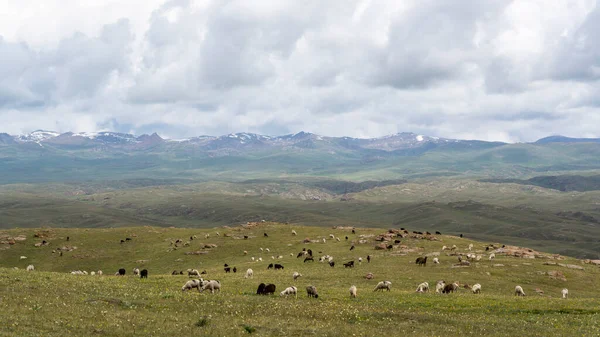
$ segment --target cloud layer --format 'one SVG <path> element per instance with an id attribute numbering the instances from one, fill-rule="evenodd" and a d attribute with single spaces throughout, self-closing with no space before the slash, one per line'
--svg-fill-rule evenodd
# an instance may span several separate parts
<path id="1" fill-rule="evenodd" d="M 405 131 L 443 137 L 509 141 L 529 141 L 552 134 L 599 138 L 600 98 L 600 6 L 593 0 L 551 1 L 542 0 L 388 1 L 368 0 L 296 1 L 131 1 L 125 6 L 111 0 L 86 2 L 49 0 L 43 10 L 33 6 L 34 0 L 10 0 L 0 7 L 0 114 L 3 132 L 20 133 L 42 128 L 60 131 L 89 131 L 108 130 L 138 133 L 157 131 L 161 135 L 174 138 L 206 134 L 218 135 L 233 132 L 252 132 L 275 135 L 303 131 L 335 136 L 374 137 Z"/>

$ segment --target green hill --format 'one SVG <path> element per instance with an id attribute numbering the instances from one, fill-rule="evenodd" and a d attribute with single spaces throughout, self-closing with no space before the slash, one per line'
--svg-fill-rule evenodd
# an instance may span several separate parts
<path id="1" fill-rule="evenodd" d="M 600 297 L 595 288 L 600 271 L 598 267 L 570 258 L 557 259 L 549 254 L 524 252 L 537 255 L 533 260 L 496 252 L 494 261 L 488 261 L 488 244 L 448 235 L 436 235 L 429 240 L 410 235 L 391 238 L 392 249 L 375 250 L 377 236 L 388 231 L 382 228 L 357 228 L 354 235 L 349 228 L 330 228 L 270 223 L 266 222 L 244 227 L 217 227 L 209 229 L 140 227 L 104 229 L 67 229 L 43 228 L 0 230 L 0 241 L 14 244 L 0 243 L 0 320 L 3 324 L 0 334 L 26 336 L 98 335 L 115 336 L 142 334 L 155 336 L 185 334 L 241 336 L 250 332 L 257 335 L 279 335 L 360 336 L 409 334 L 455 336 L 467 334 L 501 336 L 521 334 L 526 323 L 530 336 L 595 335 L 600 331 Z M 171 271 L 194 268 L 207 271 L 205 279 L 218 279 L 222 285 L 221 293 L 180 292 L 188 276 L 171 276 Z M 433 289 L 437 280 L 482 285 L 482 292 L 479 296 L 463 288 L 452 294 L 414 293 L 418 284 L 427 281 Z M 299 290 L 298 298 L 254 295 L 260 282 L 277 284 L 277 292 L 295 284 Z M 294 256 L 304 248 L 311 249 L 315 256 L 331 255 L 336 263 L 335 268 L 320 262 L 306 262 Z M 482 255 L 482 259 L 466 267 L 455 267 L 458 253 Z M 440 264 L 433 265 L 430 257 L 425 268 L 414 264 L 417 257 L 438 252 Z M 375 285 L 384 279 L 392 282 L 391 292 L 373 292 Z M 129 275 L 134 267 L 149 269 L 149 279 L 142 279 Z M 72 270 L 103 271 L 104 276 L 70 275 Z M 308 299 L 304 289 L 308 285 L 317 286 L 319 299 Z M 516 284 L 522 285 L 528 297 L 520 298 L 513 295 Z M 269 263 L 281 263 L 286 269 L 278 271 L 266 269 Z M 357 285 L 358 298 L 349 298 L 348 287 Z M 223 263 L 237 268 L 238 273 L 224 273 Z M 126 277 L 111 276 L 119 268 L 127 268 Z M 244 279 L 243 274 L 248 267 L 254 270 L 253 279 Z M 560 299 L 562 288 L 569 288 L 569 299 Z M 343 268 L 342 263 L 355 260 L 355 268 Z M 358 263 L 358 257 L 372 256 L 371 262 Z M 294 270 L 304 275 L 295 281 L 291 278 Z M 31 263 L 36 270 L 28 273 L 23 269 Z M 363 277 L 370 272 L 375 276 L 371 281 Z M 456 250 L 441 250 L 444 245 L 448 247 L 457 246 Z M 172 243 L 178 239 L 183 241 L 176 248 Z M 43 239 L 49 244 L 36 247 Z M 207 244 L 217 245 L 212 248 L 204 248 Z M 330 239 L 330 233 L 341 240 Z M 127 236 L 133 240 L 121 243 Z M 308 238 L 316 242 L 303 243 Z M 292 228 L 299 234 L 293 237 Z"/>

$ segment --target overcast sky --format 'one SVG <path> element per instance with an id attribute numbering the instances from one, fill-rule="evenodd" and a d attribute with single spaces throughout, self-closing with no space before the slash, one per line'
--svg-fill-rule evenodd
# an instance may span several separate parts
<path id="1" fill-rule="evenodd" d="M 581 137 L 600 137 L 600 5 L 594 0 L 414 0 L 216 1 L 192 0 L 6 0 L 0 2 L 0 132 L 18 134 L 40 129 L 75 132 L 108 130 L 138 134 L 156 132 L 167 138 L 247 132 L 277 135 L 306 131 L 329 136 L 375 137 L 400 132 L 412 132 L 439 137 L 509 141 L 530 141 L 553 134 Z"/>

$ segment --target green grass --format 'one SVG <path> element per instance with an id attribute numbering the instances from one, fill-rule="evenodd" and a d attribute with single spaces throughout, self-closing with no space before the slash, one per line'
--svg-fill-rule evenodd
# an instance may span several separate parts
<path id="1" fill-rule="evenodd" d="M 484 243 L 443 235 L 436 241 L 404 238 L 401 244 L 412 250 L 404 254 L 399 248 L 389 251 L 375 250 L 372 236 L 386 231 L 379 228 L 358 228 L 355 236 L 345 229 L 262 223 L 257 227 L 245 229 L 240 227 L 203 229 L 142 227 L 103 229 L 14 229 L 0 231 L 0 235 L 24 235 L 27 239 L 12 245 L 0 245 L 0 335 L 36 336 L 91 335 L 118 336 L 142 334 L 155 336 L 190 335 L 226 336 L 259 335 L 373 336 L 407 334 L 430 336 L 488 335 L 495 336 L 522 335 L 525 328 L 530 336 L 594 336 L 600 334 L 600 295 L 595 289 L 600 268 L 569 258 L 558 261 L 547 259 L 524 259 L 499 255 L 493 262 L 484 259 L 468 268 L 451 268 L 457 258 L 440 251 L 441 246 L 456 244 L 464 254 L 471 242 L 477 254 L 485 254 Z M 220 280 L 223 292 L 215 294 L 180 291 L 188 276 L 171 276 L 169 272 L 188 268 L 207 270 L 206 278 Z M 482 295 L 474 295 L 464 289 L 450 295 L 417 294 L 413 291 L 420 282 L 427 281 L 432 285 L 439 279 L 482 284 Z M 295 284 L 300 292 L 297 299 L 254 295 L 259 282 L 276 283 L 278 291 Z M 310 248 L 318 256 L 328 254 L 334 256 L 336 268 L 318 262 L 304 263 L 294 255 L 303 248 Z M 129 275 L 133 267 L 146 268 L 151 272 L 148 279 L 109 276 L 121 267 L 126 268 Z M 415 257 L 431 252 L 441 252 L 439 265 L 415 266 Z M 373 258 L 371 263 L 364 262 L 352 269 L 344 269 L 340 263 L 370 254 Z M 371 291 L 380 280 L 392 280 L 392 291 L 381 293 Z M 104 276 L 74 276 L 68 272 L 78 270 L 103 270 Z M 170 242 L 178 238 L 188 242 L 190 235 L 198 236 L 188 246 L 173 250 Z M 276 261 L 286 266 L 283 271 L 266 270 L 272 256 L 284 256 Z M 309 283 L 318 287 L 319 299 L 308 299 L 304 290 Z M 581 265 L 584 271 L 543 264 L 547 261 Z M 568 281 L 553 280 L 544 273 L 554 270 L 563 272 Z M 528 296 L 520 299 L 512 296 L 516 284 L 522 285 Z M 60 255 L 51 251 L 63 246 L 78 246 L 75 250 Z M 33 238 L 36 233 L 46 235 L 49 246 L 33 247 L 43 238 Z M 347 289 L 353 284 L 358 287 L 358 298 L 350 299 Z M 238 273 L 223 273 L 223 263 L 238 267 Z M 301 243 L 305 237 L 313 239 L 328 238 L 326 243 Z M 254 279 L 243 279 L 243 272 L 248 268 L 254 269 Z M 571 298 L 560 299 L 560 289 L 569 288 Z M 304 275 L 294 282 L 291 276 L 295 270 Z M 203 243 L 217 244 L 217 248 L 201 249 Z M 375 280 L 365 280 L 364 275 L 370 271 L 375 275 Z M 202 255 L 189 255 L 185 253 L 200 250 L 208 251 Z M 23 270 L 29 264 L 36 265 L 34 273 Z M 545 296 L 535 295 L 536 287 L 545 290 Z M 341 242 L 329 239 L 329 234 L 341 237 Z M 251 262 L 251 257 L 263 257 L 263 262 Z M 131 236 L 132 241 L 121 244 L 120 239 Z M 369 243 L 358 244 L 361 234 Z M 299 235 L 291 236 L 291 229 L 295 229 Z M 357 248 L 349 251 L 352 241 Z"/>

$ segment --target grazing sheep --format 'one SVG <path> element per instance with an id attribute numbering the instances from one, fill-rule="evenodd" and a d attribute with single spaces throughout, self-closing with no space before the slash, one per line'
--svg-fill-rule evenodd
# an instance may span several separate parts
<path id="1" fill-rule="evenodd" d="M 259 248 L 262 253 L 263 251 L 265 250 L 261 247 Z"/>
<path id="2" fill-rule="evenodd" d="M 326 239 L 324 238 L 323 237 L 322 241 L 325 245 L 326 242 Z"/>
<path id="3" fill-rule="evenodd" d="M 96 275 L 95 271 L 91 271 L 90 274 L 92 276 Z"/>
<path id="4" fill-rule="evenodd" d="M 343 264 L 344 266 L 344 268 L 353 268 L 354 266 L 354 261 L 350 261 L 348 262 Z"/>
<path id="5" fill-rule="evenodd" d="M 274 268 L 274 264 L 272 263 L 268 265 L 267 269 L 273 269 Z"/>
<path id="6" fill-rule="evenodd" d="M 266 232 L 262 235 L 264 235 L 264 237 L 268 237 L 268 234 Z"/>
<path id="7" fill-rule="evenodd" d="M 362 263 L 363 260 L 362 257 L 359 257 L 358 260 L 359 264 Z"/>
<path id="8" fill-rule="evenodd" d="M 253 258 L 252 256 L 251 259 L 254 263 L 255 259 L 254 256 Z"/>
<path id="9" fill-rule="evenodd" d="M 515 296 L 526 296 L 526 294 L 524 292 L 523 288 L 519 285 L 518 284 L 515 288 Z"/>
<path id="10" fill-rule="evenodd" d="M 371 260 L 371 256 L 369 255 L 368 254 L 367 259 L 367 260 L 369 264 Z"/>
<path id="11" fill-rule="evenodd" d="M 297 298 L 297 288 L 294 286 L 292 286 L 285 289 L 281 292 L 280 291 L 280 296 L 282 296 L 295 295 Z"/>
<path id="12" fill-rule="evenodd" d="M 337 242 L 341 242 L 340 238 L 338 237 L 335 238 Z"/>
<path id="13" fill-rule="evenodd" d="M 310 257 L 314 256 L 313 255 L 313 253 L 311 249 L 308 249 L 307 252 Z"/>
<path id="14" fill-rule="evenodd" d="M 444 245 L 442 248 L 442 252 L 443 251 L 448 249 L 447 246 Z"/>
<path id="15" fill-rule="evenodd" d="M 97 275 L 102 276 L 103 274 L 102 270 L 98 270 Z"/>
<path id="16" fill-rule="evenodd" d="M 439 260 L 436 256 L 433 260 L 433 263 L 436 264 L 440 264 Z"/>
<path id="17" fill-rule="evenodd" d="M 297 235 L 297 232 L 294 230 L 292 230 L 292 235 L 295 236 Z"/>
<path id="18" fill-rule="evenodd" d="M 277 256 L 277 259 L 282 259 L 283 257 L 284 256 L 281 255 Z"/>
<path id="19" fill-rule="evenodd" d="M 208 289 L 212 293 L 216 292 L 214 291 L 216 290 L 220 292 L 221 286 L 220 282 L 215 280 L 212 280 L 208 281 L 202 281 L 202 287 L 200 290 L 200 292 L 204 292 L 203 291 Z"/>
<path id="20" fill-rule="evenodd" d="M 311 285 L 308 285 L 306 289 L 308 297 L 317 298 L 318 298 L 318 294 L 317 289 L 315 286 Z"/>
<path id="21" fill-rule="evenodd" d="M 381 290 L 382 292 L 385 288 L 388 291 L 392 290 L 391 289 L 391 284 L 393 284 L 389 281 L 382 281 L 378 283 L 374 289 L 374 291 Z"/>
<path id="22" fill-rule="evenodd" d="M 330 267 L 334 267 L 335 266 L 335 262 L 334 261 L 330 261 L 329 263 Z"/>
<path id="23" fill-rule="evenodd" d="M 270 284 L 266 285 L 263 283 L 261 283 L 258 288 L 257 290 L 257 294 L 261 295 L 265 295 L 274 294 L 276 288 L 275 284 Z"/>
<path id="24" fill-rule="evenodd" d="M 481 285 L 478 283 L 474 285 L 471 288 L 472 292 L 475 294 L 480 294 L 481 290 Z"/>
<path id="25" fill-rule="evenodd" d="M 199 271 L 195 269 L 189 269 L 187 270 L 188 276 L 188 277 L 197 276 L 199 277 L 200 275 Z"/>
<path id="26" fill-rule="evenodd" d="M 357 287 L 354 285 L 352 285 L 349 290 L 350 294 L 350 295 L 352 298 L 356 298 L 357 296 Z"/>
<path id="27" fill-rule="evenodd" d="M 146 269 L 144 269 L 140 271 L 140 278 L 148 278 L 148 270 Z"/>
<path id="28" fill-rule="evenodd" d="M 457 249 L 457 247 L 458 246 L 454 245 L 450 248 L 451 251 L 452 249 L 452 251 Z"/>
<path id="29" fill-rule="evenodd" d="M 562 292 L 562 298 L 565 299 L 569 296 L 568 295 L 569 292 L 567 288 L 563 288 L 561 294 Z"/>
<path id="30" fill-rule="evenodd" d="M 441 232 L 437 231 L 434 233 L 437 235 L 441 235 Z"/>
<path id="31" fill-rule="evenodd" d="M 265 248 L 266 253 L 267 252 L 270 252 L 270 249 L 269 248 Z"/>
<path id="32" fill-rule="evenodd" d="M 27 257 L 25 256 L 20 256 L 20 260 L 27 259 Z"/>
<path id="33" fill-rule="evenodd" d="M 232 270 L 235 274 L 237 272 L 237 268 L 234 266 Z"/>
<path id="34" fill-rule="evenodd" d="M 134 268 L 133 271 L 133 275 L 135 276 L 139 276 L 140 272 L 141 271 L 137 268 Z"/>
<path id="35" fill-rule="evenodd" d="M 370 272 L 366 274 L 365 277 L 366 279 L 370 280 L 374 278 L 374 277 L 373 273 Z"/>
<path id="36" fill-rule="evenodd" d="M 441 293 L 443 290 L 446 284 L 445 285 L 445 281 L 441 280 L 437 282 L 436 287 L 436 293 Z"/>
<path id="37" fill-rule="evenodd" d="M 284 269 L 284 266 L 280 264 L 275 264 L 274 267 L 275 270 L 282 269 Z"/>
<path id="38" fill-rule="evenodd" d="M 351 251 L 355 249 L 355 247 L 356 246 L 352 245 L 349 250 Z"/>
<path id="39" fill-rule="evenodd" d="M 247 269 L 246 273 L 244 277 L 247 278 L 252 278 L 253 276 L 253 270 L 251 269 Z"/>
<path id="40" fill-rule="evenodd" d="M 491 253 L 489 256 L 489 261 L 492 261 L 495 257 L 495 253 Z"/>
<path id="41" fill-rule="evenodd" d="M 428 292 L 429 290 L 429 286 L 428 282 L 424 282 L 420 284 L 419 284 L 416 290 L 417 293 L 421 293 Z"/>
<path id="42" fill-rule="evenodd" d="M 297 258 L 298 258 L 308 255 L 308 253 L 307 252 L 303 250 L 304 251 L 302 251 L 297 254 Z"/>
<path id="43" fill-rule="evenodd" d="M 335 238 L 334 234 L 329 234 L 329 236 L 332 240 L 333 239 Z"/>
<path id="44" fill-rule="evenodd" d="M 476 261 L 480 261 L 482 257 L 481 255 L 476 255 L 475 259 Z"/>
<path id="45" fill-rule="evenodd" d="M 231 270 L 231 268 L 229 267 L 224 267 L 224 269 L 225 273 L 229 273 Z"/>
<path id="46" fill-rule="evenodd" d="M 29 271 L 34 271 L 35 267 L 34 269 L 34 265 L 31 265 L 31 264 L 27 266 L 26 270 Z"/>
<path id="47" fill-rule="evenodd" d="M 126 270 L 124 268 L 120 268 L 118 271 L 118 276 L 124 276 L 126 274 Z"/>
<path id="48" fill-rule="evenodd" d="M 262 262 L 263 260 L 261 256 L 260 258 L 259 256 L 258 261 Z"/>
<path id="49" fill-rule="evenodd" d="M 193 279 L 195 280 L 190 280 L 185 283 L 182 288 L 182 291 L 190 290 L 194 288 L 198 289 L 198 291 L 200 291 L 200 287 L 202 280 L 203 279 Z"/>
<path id="50" fill-rule="evenodd" d="M 442 293 L 443 293 L 447 294 L 452 293 L 458 290 L 460 286 L 458 282 L 453 282 L 455 283 L 445 285 L 442 291 Z"/>
<path id="51" fill-rule="evenodd" d="M 472 250 L 473 246 L 473 244 L 469 244 L 468 249 L 470 252 Z"/>
<path id="52" fill-rule="evenodd" d="M 244 255 L 247 255 L 248 253 L 245 249 L 243 252 Z"/>
<path id="53" fill-rule="evenodd" d="M 415 263 L 420 266 L 426 266 L 427 256 L 423 257 L 419 257 L 417 258 Z"/>

